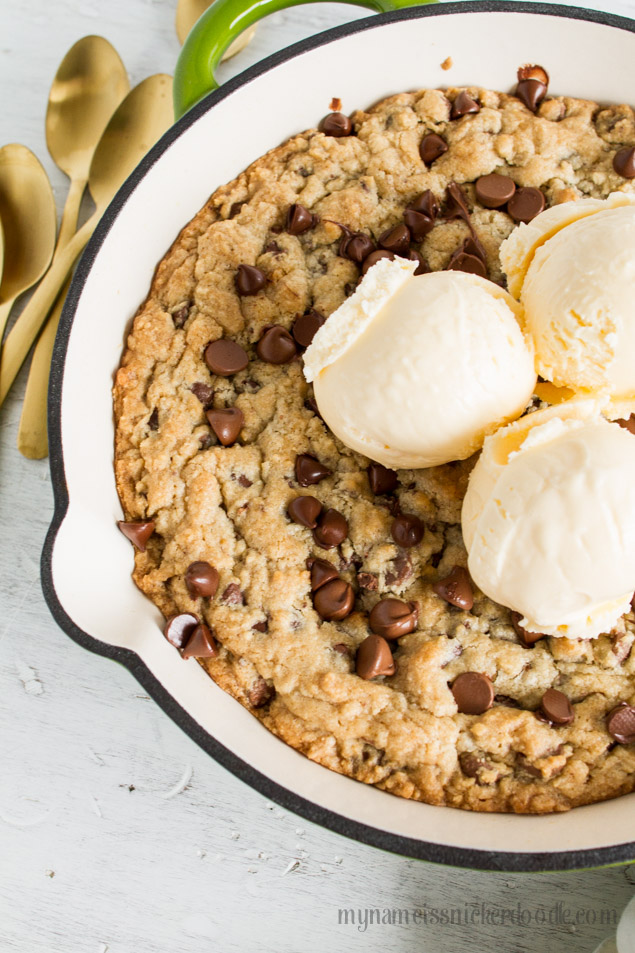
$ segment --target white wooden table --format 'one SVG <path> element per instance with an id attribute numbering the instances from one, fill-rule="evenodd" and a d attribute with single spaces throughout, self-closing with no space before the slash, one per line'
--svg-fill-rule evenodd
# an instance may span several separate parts
<path id="1" fill-rule="evenodd" d="M 53 505 L 47 463 L 25 461 L 14 447 L 25 376 L 23 372 L 0 417 L 0 950 L 21 953 L 190 953 L 264 950 L 289 953 L 334 950 L 506 953 L 590 953 L 612 930 L 601 922 L 603 910 L 619 913 L 635 891 L 635 867 L 561 875 L 505 875 L 446 869 L 385 854 L 325 831 L 279 809 L 215 764 L 148 699 L 128 671 L 75 645 L 52 621 L 39 590 L 39 555 Z M 82 35 L 100 32 L 120 51 L 134 84 L 154 71 L 172 72 L 179 48 L 173 29 L 175 0 L 56 0 L 4 0 L 0 5 L 0 144 L 18 140 L 34 150 L 50 174 L 60 209 L 66 193 L 66 180 L 49 159 L 44 142 L 44 118 L 49 84 L 64 53 Z M 484 901 L 492 911 L 521 907 L 533 919 L 531 925 L 491 923 L 475 927 L 434 923 L 371 926 L 365 931 L 338 922 L 338 908 L 460 908 L 472 900 Z M 353 8 L 326 4 L 278 14 L 260 27 L 254 44 L 223 70 L 225 78 L 294 40 L 363 14 Z M 572 913 L 587 910 L 589 924 L 577 928 L 564 922 L 536 924 L 536 911 L 557 906 Z M 609 3 L 614 11 L 635 15 L 635 1 Z"/>

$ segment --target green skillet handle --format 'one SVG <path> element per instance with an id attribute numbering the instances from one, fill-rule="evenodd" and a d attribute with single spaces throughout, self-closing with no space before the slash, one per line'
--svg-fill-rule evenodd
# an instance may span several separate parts
<path id="1" fill-rule="evenodd" d="M 219 86 L 215 78 L 215 70 L 228 46 L 247 28 L 269 14 L 290 7 L 320 0 L 214 0 L 211 6 L 200 18 L 191 31 L 183 47 L 176 65 L 174 80 L 174 103 L 175 119 L 179 118 L 204 96 Z M 386 12 L 435 0 L 345 0 L 358 6 L 366 7 L 378 12 Z"/>

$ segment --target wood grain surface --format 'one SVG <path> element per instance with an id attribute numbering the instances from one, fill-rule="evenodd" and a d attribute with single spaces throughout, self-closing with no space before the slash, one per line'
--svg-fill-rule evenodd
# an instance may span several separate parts
<path id="1" fill-rule="evenodd" d="M 589 953 L 616 929 L 611 926 L 635 891 L 635 867 L 566 874 L 513 876 L 436 867 L 373 850 L 307 823 L 277 807 L 227 773 L 196 747 L 145 694 L 126 670 L 75 645 L 52 621 L 40 592 L 39 555 L 53 506 L 47 462 L 26 461 L 16 452 L 15 441 L 25 377 L 24 369 L 0 417 L 0 953 L 188 953 L 374 951 L 441 953 Z M 120 50 L 134 84 L 154 71 L 172 72 L 179 48 L 173 28 L 175 0 L 56 0 L 0 2 L 0 144 L 18 140 L 33 149 L 49 171 L 61 209 L 68 185 L 45 151 L 44 118 L 49 85 L 66 50 L 83 34 L 102 33 Z M 254 44 L 220 71 L 223 79 L 299 38 L 363 14 L 357 8 L 327 4 L 277 14 L 260 27 Z M 635 14 L 635 1 L 609 4 L 615 12 Z"/>

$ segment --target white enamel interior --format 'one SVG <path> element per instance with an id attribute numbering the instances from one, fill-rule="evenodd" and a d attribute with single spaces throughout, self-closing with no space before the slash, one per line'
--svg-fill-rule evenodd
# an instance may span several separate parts
<path id="1" fill-rule="evenodd" d="M 131 583 L 132 548 L 115 527 L 121 515 L 113 477 L 113 429 L 111 388 L 129 322 L 146 294 L 155 266 L 184 224 L 195 214 L 216 187 L 232 179 L 254 159 L 294 133 L 318 123 L 333 96 L 341 97 L 344 111 L 368 105 L 389 94 L 427 86 L 471 84 L 510 90 L 519 63 L 541 63 L 551 72 L 551 91 L 616 102 L 635 90 L 635 35 L 615 28 L 561 17 L 501 12 L 442 14 L 375 27 L 306 52 L 239 88 L 205 114 L 166 150 L 125 203 L 105 240 L 83 288 L 68 345 L 62 397 L 62 439 L 70 505 L 53 550 L 53 577 L 57 594 L 68 615 L 81 629 L 104 642 L 133 649 L 181 706 L 215 738 L 258 771 L 311 802 L 379 829 L 439 844 L 492 851 L 545 852 L 597 848 L 635 840 L 635 795 L 559 815 L 540 817 L 480 815 L 403 800 L 338 775 L 307 760 L 266 731 L 246 710 L 213 684 L 194 660 L 183 662 L 164 639 L 159 628 L 160 613 Z M 450 72 L 441 71 L 440 64 L 449 55 L 455 64 Z"/>

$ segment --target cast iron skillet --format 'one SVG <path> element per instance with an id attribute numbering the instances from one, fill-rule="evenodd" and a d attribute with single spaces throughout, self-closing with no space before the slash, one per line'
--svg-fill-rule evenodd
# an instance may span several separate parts
<path id="1" fill-rule="evenodd" d="M 331 29 L 264 59 L 218 89 L 213 72 L 229 43 L 244 29 L 271 11 L 315 0 L 220 0 L 198 21 L 184 47 L 175 75 L 175 110 L 178 120 L 147 156 L 122 187 L 102 219 L 79 264 L 64 309 L 56 341 L 50 380 L 48 416 L 51 471 L 55 508 L 42 552 L 41 567 L 43 594 L 56 621 L 71 638 L 86 649 L 124 664 L 153 699 L 198 745 L 232 773 L 271 800 L 310 821 L 367 844 L 402 855 L 442 864 L 479 869 L 540 872 L 614 865 L 635 859 L 635 841 L 600 848 L 538 853 L 475 850 L 435 844 L 386 832 L 341 816 L 315 804 L 270 780 L 208 734 L 171 696 L 136 653 L 97 640 L 77 626 L 63 608 L 56 592 L 52 569 L 54 543 L 69 506 L 61 434 L 61 400 L 67 347 L 81 291 L 105 238 L 128 197 L 155 162 L 184 131 L 229 94 L 282 63 L 339 38 L 359 33 L 383 23 L 477 12 L 508 12 L 583 20 L 634 33 L 635 21 L 606 13 L 574 7 L 528 2 L 465 2 L 413 8 L 408 0 L 352 0 L 359 5 L 386 12 Z"/>

